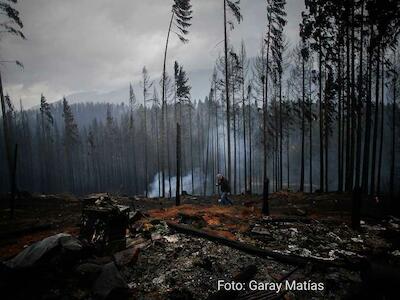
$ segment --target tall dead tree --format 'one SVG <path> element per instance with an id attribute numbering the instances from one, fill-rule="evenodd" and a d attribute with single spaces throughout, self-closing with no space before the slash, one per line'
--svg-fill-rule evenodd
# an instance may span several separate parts
<path id="1" fill-rule="evenodd" d="M 176 200 L 176 206 L 180 205 L 180 182 L 181 173 L 180 175 L 181 165 L 181 127 L 179 123 L 177 123 L 176 126 L 176 196 L 175 194 Z"/>
<path id="2" fill-rule="evenodd" d="M 225 69 L 225 97 L 226 105 L 227 139 L 227 169 L 228 179 L 231 180 L 231 149 L 230 126 L 230 105 L 229 82 L 228 54 L 228 32 L 227 25 L 229 24 L 233 28 L 233 22 L 230 21 L 228 22 L 227 15 L 227 8 L 231 11 L 238 23 L 242 20 L 242 16 L 240 12 L 240 6 L 239 8 L 240 0 L 223 0 L 224 25 L 224 47 Z"/>
<path id="3" fill-rule="evenodd" d="M 170 21 L 169 23 L 164 54 L 163 66 L 162 83 L 162 122 L 161 131 L 162 129 L 161 138 L 161 148 L 164 149 L 166 141 L 166 133 L 165 128 L 168 128 L 166 122 L 167 114 L 166 79 L 166 63 L 169 40 L 171 31 L 174 32 L 183 43 L 187 43 L 189 41 L 185 36 L 189 33 L 187 29 L 191 26 L 192 12 L 192 6 L 190 0 L 174 0 L 174 4 L 172 6 Z M 164 163 L 166 158 L 165 159 L 164 150 L 161 157 L 162 163 L 162 197 L 165 197 L 165 167 Z M 177 31 L 173 31 L 173 24 Z"/>
<path id="4" fill-rule="evenodd" d="M 133 159 L 132 164 L 133 162 L 133 166 L 134 185 L 134 189 L 136 192 L 138 191 L 137 166 L 136 148 L 135 141 L 135 130 L 134 109 L 135 111 L 137 105 L 136 96 L 133 89 L 132 84 L 130 84 L 129 91 L 129 132 L 130 130 L 129 135 L 132 153 Z"/>
<path id="5" fill-rule="evenodd" d="M 244 42 L 243 41 L 241 45 L 240 60 L 240 67 L 241 73 L 240 80 L 242 92 L 242 116 L 243 138 L 244 160 L 244 186 L 245 194 L 248 190 L 248 185 L 247 162 L 247 148 L 246 141 L 247 143 L 246 136 L 246 112 L 245 93 L 246 73 L 248 68 L 248 64 Z"/>
<path id="6" fill-rule="evenodd" d="M 10 186 L 11 195 L 10 202 L 10 217 L 14 219 L 14 208 L 16 185 L 16 171 L 14 171 L 14 166 L 16 166 L 17 157 L 13 158 L 10 131 L 7 118 L 5 98 L 2 81 L 2 75 L 0 70 L 0 98 L 3 117 L 4 143 L 5 142 L 6 157 L 8 165 Z M 0 28 L 0 34 L 15 36 L 22 39 L 26 39 L 22 31 L 23 25 L 19 15 L 19 11 L 14 6 L 19 0 L 13 0 L 11 1 L 0 1 L 0 13 L 1 17 Z M 18 66 L 23 67 L 19 61 L 1 61 L 0 63 L 16 63 Z M 13 154 L 17 155 L 17 145 Z"/>
<path id="7" fill-rule="evenodd" d="M 392 83 L 392 88 L 393 92 L 392 99 L 392 117 L 391 128 L 392 132 L 391 141 L 391 154 L 390 171 L 389 188 L 390 198 L 393 204 L 394 200 L 394 182 L 395 172 L 396 150 L 396 113 L 397 105 L 396 101 L 397 93 L 396 95 L 397 89 L 396 91 L 397 86 L 398 76 L 399 69 L 396 63 L 397 63 L 398 49 L 396 52 L 394 49 L 393 58 Z"/>
<path id="8" fill-rule="evenodd" d="M 147 106 L 149 91 L 153 84 L 150 80 L 146 67 L 143 67 L 142 72 L 142 78 L 143 100 L 143 122 L 144 130 L 143 134 L 144 138 L 144 158 L 145 180 L 145 196 L 148 197 L 148 187 L 149 183 L 148 172 L 148 155 L 147 146 L 148 148 L 147 141 Z"/>
<path id="9" fill-rule="evenodd" d="M 286 0 L 267 0 L 267 30 L 265 39 L 266 67 L 264 80 L 265 90 L 264 89 L 265 94 L 263 106 L 263 142 L 264 147 L 263 178 L 263 200 L 266 204 L 263 207 L 263 214 L 269 214 L 268 199 L 268 186 L 269 182 L 267 172 L 267 166 L 268 162 L 267 157 L 268 156 L 267 149 L 267 119 L 268 97 L 268 81 L 269 83 L 268 75 L 270 71 L 270 58 L 273 54 L 277 58 L 281 52 L 283 42 L 282 38 L 283 28 L 286 23 L 285 17 L 286 15 L 285 8 Z"/>
<path id="10" fill-rule="evenodd" d="M 63 99 L 63 107 L 64 129 L 64 140 L 65 156 L 67 168 L 67 173 L 69 180 L 69 191 L 76 192 L 76 175 L 75 168 L 78 164 L 74 163 L 76 160 L 76 156 L 73 155 L 75 148 L 79 141 L 79 134 L 78 127 L 73 114 L 71 107 L 65 97 Z"/>

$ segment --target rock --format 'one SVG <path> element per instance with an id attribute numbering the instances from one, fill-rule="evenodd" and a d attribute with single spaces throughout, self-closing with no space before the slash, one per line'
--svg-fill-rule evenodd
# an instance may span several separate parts
<path id="1" fill-rule="evenodd" d="M 122 292 L 128 289 L 127 283 L 125 282 L 114 262 L 110 262 L 102 267 L 102 270 L 99 276 L 95 282 L 93 286 L 92 291 L 95 297 L 99 299 L 106 299 L 111 293 L 116 292 Z"/>
<path id="2" fill-rule="evenodd" d="M 113 261 L 113 258 L 109 256 L 99 256 L 101 257 L 96 257 L 90 258 L 86 261 L 92 263 L 99 265 L 103 265 L 109 263 Z"/>
<path id="3" fill-rule="evenodd" d="M 140 252 L 140 248 L 133 247 L 135 248 L 129 248 L 125 250 L 115 253 L 113 257 L 114 257 L 115 264 L 120 267 L 122 266 L 131 265 L 135 264 L 138 258 Z"/>
<path id="4" fill-rule="evenodd" d="M 70 251 L 77 252 L 81 251 L 83 248 L 83 246 L 81 242 L 77 239 L 71 236 L 64 236 L 66 237 L 61 237 L 59 241 L 61 246 L 64 250 Z"/>
<path id="5" fill-rule="evenodd" d="M 102 270 L 102 266 L 94 263 L 84 263 L 80 265 L 75 270 L 82 281 L 89 283 L 93 283 L 97 278 L 101 272 Z"/>
<path id="6" fill-rule="evenodd" d="M 19 269 L 31 267 L 35 267 L 45 260 L 43 258 L 49 258 L 49 256 L 60 254 L 62 250 L 69 252 L 78 252 L 82 250 L 82 245 L 79 240 L 66 233 L 62 233 L 45 238 L 38 242 L 37 242 L 26 248 L 13 258 L 3 263 L 8 267 L 14 269 Z"/>

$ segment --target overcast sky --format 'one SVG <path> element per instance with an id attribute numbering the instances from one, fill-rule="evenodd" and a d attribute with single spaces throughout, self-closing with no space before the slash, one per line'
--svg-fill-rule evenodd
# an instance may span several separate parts
<path id="1" fill-rule="evenodd" d="M 11 65 L 1 66 L 5 89 L 15 101 L 21 99 L 26 108 L 39 104 L 41 92 L 52 102 L 70 94 L 92 91 L 104 93 L 126 88 L 130 82 L 136 83 L 140 81 L 142 67 L 146 65 L 152 78 L 159 78 L 162 71 L 163 53 L 172 0 L 20 0 L 18 6 L 24 26 L 25 41 L 8 38 L 0 41 L 1 60 L 9 60 L 16 59 L 22 61 L 25 67 L 23 71 Z M 222 0 L 192 0 L 193 10 L 193 20 L 188 44 L 183 45 L 175 35 L 171 36 L 168 58 L 168 72 L 171 73 L 172 65 L 175 60 L 179 61 L 189 73 L 195 99 L 209 94 L 207 88 L 214 62 L 223 49 L 223 21 Z M 232 43 L 238 46 L 243 38 L 247 48 L 248 56 L 255 56 L 258 50 L 261 38 L 265 30 L 265 17 L 266 13 L 265 0 L 241 0 L 241 7 L 244 20 L 230 34 Z M 298 26 L 303 5 L 303 0 L 288 0 L 287 6 L 288 20 L 286 34 L 291 44 L 298 42 Z"/>

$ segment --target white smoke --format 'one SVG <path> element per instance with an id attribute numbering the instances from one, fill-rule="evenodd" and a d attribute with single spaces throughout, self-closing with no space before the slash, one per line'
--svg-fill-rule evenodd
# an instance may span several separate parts
<path id="1" fill-rule="evenodd" d="M 162 194 L 162 177 L 161 173 L 157 173 L 154 177 L 152 182 L 150 183 L 149 190 L 149 198 L 158 197 Z M 202 172 L 198 169 L 195 169 L 193 175 L 193 180 L 194 194 L 198 194 L 203 191 L 204 176 Z M 165 197 L 175 197 L 176 191 L 176 176 L 171 177 L 171 180 L 169 181 L 167 172 L 165 175 Z M 190 171 L 186 175 L 182 177 L 182 184 L 181 191 L 185 191 L 189 194 L 193 193 L 192 192 L 192 175 Z M 171 183 L 171 196 L 170 193 L 170 181 Z M 212 184 L 211 182 L 207 184 Z"/>

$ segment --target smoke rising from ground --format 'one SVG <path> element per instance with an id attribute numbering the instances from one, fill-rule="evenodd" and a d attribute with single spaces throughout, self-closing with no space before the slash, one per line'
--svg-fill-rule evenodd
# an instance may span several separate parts
<path id="1" fill-rule="evenodd" d="M 186 175 L 182 177 L 182 185 L 181 190 L 185 191 L 189 194 L 197 194 L 202 193 L 202 188 L 204 180 L 204 175 L 199 169 L 195 169 L 193 173 L 193 185 L 194 191 L 192 191 L 192 176 L 191 172 L 187 173 Z M 162 176 L 161 172 L 155 175 L 149 187 L 149 197 L 153 198 L 158 197 L 162 194 Z M 171 176 L 170 182 L 168 176 L 166 173 L 165 183 L 166 197 L 175 197 L 176 191 L 176 176 Z M 208 184 L 214 184 L 213 183 Z"/>

